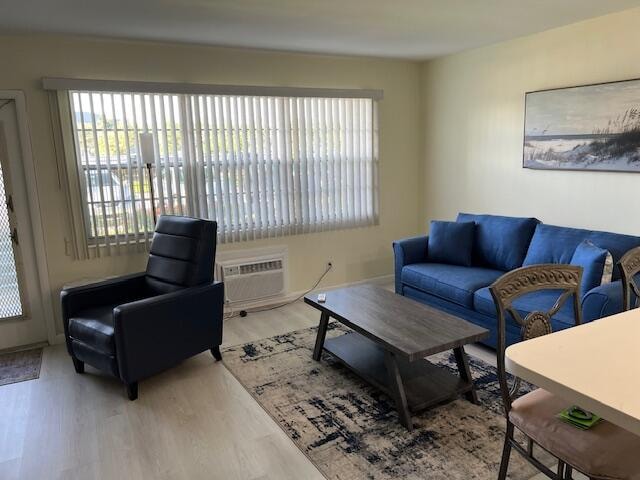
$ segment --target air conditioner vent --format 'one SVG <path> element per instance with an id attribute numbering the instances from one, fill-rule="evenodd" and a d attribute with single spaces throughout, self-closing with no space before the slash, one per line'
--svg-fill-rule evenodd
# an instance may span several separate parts
<path id="1" fill-rule="evenodd" d="M 258 301 L 270 297 L 281 295 L 285 294 L 285 260 L 284 253 L 280 253 L 248 258 L 237 258 L 217 262 L 217 277 L 225 283 L 225 294 L 227 302 L 235 304 Z"/>

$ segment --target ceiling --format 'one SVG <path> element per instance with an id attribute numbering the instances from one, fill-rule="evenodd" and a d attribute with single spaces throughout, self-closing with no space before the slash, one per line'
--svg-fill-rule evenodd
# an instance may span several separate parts
<path id="1" fill-rule="evenodd" d="M 425 59 L 452 53 L 541 31 L 640 5 L 639 0 L 78 0 L 3 0 L 0 4 L 0 30 L 7 32 L 33 32 L 64 33 L 133 39 L 138 39 L 322 53 Z"/>

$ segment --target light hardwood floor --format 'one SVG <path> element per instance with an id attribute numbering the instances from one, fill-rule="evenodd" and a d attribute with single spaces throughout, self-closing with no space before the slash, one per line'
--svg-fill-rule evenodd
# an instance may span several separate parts
<path id="1" fill-rule="evenodd" d="M 127 401 L 122 384 L 88 367 L 85 375 L 76 374 L 63 344 L 45 348 L 40 379 L 0 387 L 0 480 L 25 479 L 230 479 L 256 480 L 279 479 L 311 480 L 324 478 L 313 465 L 225 368 L 222 363 L 215 363 L 209 353 L 204 353 L 186 361 L 176 368 L 140 383 L 140 398 L 134 402 Z M 277 310 L 252 314 L 245 318 L 236 317 L 225 322 L 224 344 L 233 345 L 316 325 L 319 317 L 318 312 L 300 301 Z M 487 350 L 470 346 L 469 353 L 495 363 L 495 356 Z"/>

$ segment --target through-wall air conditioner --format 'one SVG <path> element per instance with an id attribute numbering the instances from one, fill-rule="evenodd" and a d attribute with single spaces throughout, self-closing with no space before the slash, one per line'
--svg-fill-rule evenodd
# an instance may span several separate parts
<path id="1" fill-rule="evenodd" d="M 243 304 L 261 301 L 272 297 L 283 296 L 286 292 L 286 248 L 279 248 L 274 251 L 266 250 L 260 252 L 254 251 L 225 252 L 216 263 L 216 278 L 225 283 L 225 300 L 231 304 Z"/>

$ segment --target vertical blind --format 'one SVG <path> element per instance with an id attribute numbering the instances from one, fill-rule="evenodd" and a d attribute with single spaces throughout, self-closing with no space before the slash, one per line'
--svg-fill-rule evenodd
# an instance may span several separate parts
<path id="1" fill-rule="evenodd" d="M 197 216 L 217 220 L 219 241 L 229 242 L 316 231 L 370 225 L 377 222 L 377 101 L 370 98 L 338 98 L 142 93 L 69 90 L 68 96 L 77 172 L 84 213 L 86 238 L 90 244 L 106 246 L 108 251 L 130 243 L 149 242 L 154 213 Z M 145 142 L 150 143 L 151 158 L 142 158 Z"/>

